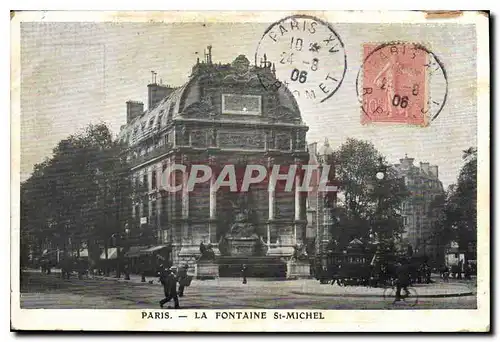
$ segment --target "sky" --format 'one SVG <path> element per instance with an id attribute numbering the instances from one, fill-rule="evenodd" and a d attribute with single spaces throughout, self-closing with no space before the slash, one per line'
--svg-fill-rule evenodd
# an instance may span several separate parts
<path id="1" fill-rule="evenodd" d="M 344 43 L 347 60 L 347 68 L 342 84 L 332 97 L 320 104 L 301 98 L 297 99 L 304 122 L 309 126 L 308 143 L 317 141 L 321 143 L 327 138 L 334 149 L 341 145 L 349 137 L 368 140 L 392 163 L 396 163 L 407 154 L 417 162 L 428 162 L 439 167 L 439 176 L 445 187 L 455 182 L 462 164 L 462 151 L 477 144 L 476 75 L 476 39 L 474 27 L 454 24 L 386 24 L 330 23 Z M 230 63 L 240 54 L 246 55 L 252 63 L 260 40 L 270 23 L 111 23 L 49 23 L 37 22 L 21 24 L 21 181 L 29 177 L 35 164 L 50 156 L 58 141 L 81 130 L 90 123 L 106 122 L 116 135 L 126 120 L 126 100 L 136 100 L 147 103 L 147 84 L 151 82 L 151 70 L 155 71 L 164 84 L 180 86 L 186 82 L 197 57 L 203 58 L 203 52 L 207 45 L 212 45 L 213 62 Z M 356 91 L 356 77 L 362 62 L 363 44 L 387 41 L 404 41 L 421 43 L 439 57 L 445 67 L 448 78 L 448 93 L 447 102 L 438 118 L 427 127 L 389 124 L 362 125 L 360 121 L 360 109 Z"/>

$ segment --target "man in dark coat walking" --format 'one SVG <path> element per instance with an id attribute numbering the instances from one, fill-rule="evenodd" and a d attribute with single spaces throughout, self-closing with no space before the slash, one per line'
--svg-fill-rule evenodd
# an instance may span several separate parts
<path id="1" fill-rule="evenodd" d="M 242 267 L 241 271 L 242 273 L 243 280 L 242 282 L 243 284 L 247 284 L 248 269 L 247 265 L 243 264 Z"/>
<path id="2" fill-rule="evenodd" d="M 183 297 L 185 288 L 188 284 L 188 275 L 187 273 L 189 266 L 190 265 L 186 264 L 184 266 L 180 268 L 178 274 L 179 288 L 178 295 L 179 297 Z"/>
<path id="3" fill-rule="evenodd" d="M 168 269 L 168 270 L 162 267 L 162 270 L 160 274 L 160 281 L 163 285 L 164 289 L 165 298 L 160 301 L 160 307 L 163 308 L 164 304 L 168 302 L 172 299 L 174 299 L 175 309 L 180 309 L 177 293 L 177 278 L 175 274 L 175 270 L 172 268 Z"/>
<path id="4" fill-rule="evenodd" d="M 395 301 L 400 301 L 401 299 L 401 290 L 402 288 L 405 292 L 405 296 L 409 296 L 409 292 L 407 288 L 410 284 L 410 270 L 408 262 L 404 259 L 398 266 L 396 269 L 397 278 L 396 289 L 396 294 Z"/>

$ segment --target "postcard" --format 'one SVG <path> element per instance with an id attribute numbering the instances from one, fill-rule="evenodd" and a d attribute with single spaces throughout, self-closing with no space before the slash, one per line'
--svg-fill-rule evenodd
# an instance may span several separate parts
<path id="1" fill-rule="evenodd" d="M 11 12 L 12 175 L 11 190 L 11 326 L 13 330 L 239 332 L 462 331 L 490 331 L 489 13 L 477 11 L 429 12 L 425 11 L 253 12 L 32 12 Z"/>

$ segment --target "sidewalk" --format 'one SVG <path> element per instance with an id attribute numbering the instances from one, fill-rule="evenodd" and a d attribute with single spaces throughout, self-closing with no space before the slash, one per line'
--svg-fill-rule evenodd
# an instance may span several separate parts
<path id="1" fill-rule="evenodd" d="M 117 278 L 113 275 L 108 276 L 92 275 L 94 276 L 90 275 L 87 277 L 90 279 L 97 279 L 114 281 L 121 282 L 133 283 L 146 284 L 151 284 L 151 282 L 154 284 L 159 284 L 159 277 L 146 277 L 146 282 L 142 282 L 141 279 L 141 275 L 135 274 L 129 274 L 130 280 L 126 280 L 124 279 L 124 275 L 122 274 L 120 278 Z"/>
<path id="2" fill-rule="evenodd" d="M 331 297 L 382 297 L 385 289 L 359 286 L 350 286 L 342 287 L 337 285 L 321 284 L 314 279 L 285 280 L 254 278 L 248 278 L 248 283 L 244 286 L 251 288 L 281 289 L 286 288 L 290 293 L 300 295 Z M 476 294 L 475 286 L 475 282 L 466 282 L 450 281 L 448 284 L 440 280 L 436 280 L 431 284 L 416 284 L 413 286 L 417 292 L 420 298 L 439 298 L 469 296 Z M 211 280 L 199 280 L 193 279 L 191 287 L 195 287 L 200 289 L 207 288 L 222 288 L 229 291 L 232 288 L 241 288 L 243 281 L 239 278 L 219 278 Z M 130 274 L 130 280 L 118 279 L 113 277 L 95 276 L 92 278 L 96 279 L 111 280 L 121 282 L 135 283 L 151 285 L 159 285 L 159 281 L 157 277 L 146 277 L 146 283 L 142 283 L 140 275 Z"/>
<path id="3" fill-rule="evenodd" d="M 335 297 L 383 297 L 384 289 L 382 288 L 378 288 L 355 286 L 351 286 L 341 287 L 337 285 L 332 285 L 327 284 L 316 287 L 311 291 L 292 291 L 292 293 L 297 294 L 314 296 Z M 419 298 L 438 298 L 453 297 L 470 296 L 475 294 L 475 291 L 470 287 L 465 284 L 456 284 L 436 283 L 434 284 L 416 284 L 412 287 L 417 291 Z"/>

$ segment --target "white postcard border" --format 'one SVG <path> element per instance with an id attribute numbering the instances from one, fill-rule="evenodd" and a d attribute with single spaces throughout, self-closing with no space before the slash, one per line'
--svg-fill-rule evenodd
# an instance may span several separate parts
<path id="1" fill-rule="evenodd" d="M 488 329 L 490 318 L 490 220 L 489 145 L 490 117 L 489 25 L 487 13 L 465 12 L 460 15 L 447 15 L 430 16 L 424 12 L 363 12 L 359 11 L 343 12 L 202 12 L 171 12 L 167 13 L 151 12 L 40 12 L 16 12 L 11 21 L 11 258 L 11 325 L 13 329 L 28 330 L 167 331 L 310 331 L 483 331 Z M 20 140 L 20 21 L 111 21 L 124 22 L 163 21 L 207 21 L 228 22 L 232 21 L 261 22 L 272 22 L 293 14 L 311 14 L 331 22 L 414 23 L 441 23 L 476 24 L 477 32 L 478 166 L 478 259 L 477 310 L 416 310 L 412 311 L 360 310 L 179 310 L 171 313 L 188 315 L 188 319 L 156 320 L 146 320 L 141 318 L 143 311 L 156 312 L 161 310 L 75 310 L 20 309 L 19 274 L 19 228 Z M 214 320 L 217 311 L 267 312 L 268 320 Z M 285 321 L 272 319 L 273 313 L 279 311 L 322 312 L 325 320 L 293 320 Z M 203 320 L 193 320 L 194 311 L 205 311 L 213 319 Z"/>

